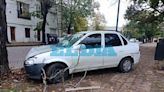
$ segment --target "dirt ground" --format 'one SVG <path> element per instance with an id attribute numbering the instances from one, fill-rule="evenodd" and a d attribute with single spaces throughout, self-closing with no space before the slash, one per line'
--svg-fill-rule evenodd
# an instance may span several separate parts
<path id="1" fill-rule="evenodd" d="M 76 92 L 164 92 L 164 71 L 159 71 L 156 67 L 155 61 L 153 60 L 154 58 L 154 54 L 155 48 L 153 47 L 141 47 L 140 52 L 141 50 L 141 58 L 139 64 L 135 66 L 133 70 L 131 72 L 127 73 L 120 73 L 115 69 L 107 69 L 92 71 L 88 72 L 86 77 L 81 83 L 79 86 L 81 87 L 92 86 L 100 86 L 100 89 L 93 90 L 73 91 Z M 16 73 L 16 76 L 10 76 L 9 80 L 3 81 L 0 82 L 0 92 L 43 92 L 44 84 L 43 86 L 42 82 L 34 80 L 26 80 L 25 76 L 23 76 L 21 72 L 20 73 Z M 63 87 L 61 82 L 60 84 L 52 85 L 48 85 L 47 90 L 47 92 L 61 92 L 63 91 Z M 66 84 L 75 84 L 80 80 L 84 73 L 78 73 L 73 75 L 73 78 L 71 78 L 64 83 Z"/>

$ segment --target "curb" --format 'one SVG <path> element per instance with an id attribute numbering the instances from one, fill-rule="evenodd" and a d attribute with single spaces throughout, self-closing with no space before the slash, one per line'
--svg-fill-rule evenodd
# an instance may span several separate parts
<path id="1" fill-rule="evenodd" d="M 25 46 L 39 46 L 44 44 L 41 43 L 10 43 L 5 45 L 8 47 L 19 47 L 22 46 L 20 47 Z"/>
<path id="2" fill-rule="evenodd" d="M 40 46 L 44 44 L 39 44 L 37 45 L 5 45 L 8 47 L 19 47 L 32 46 Z"/>

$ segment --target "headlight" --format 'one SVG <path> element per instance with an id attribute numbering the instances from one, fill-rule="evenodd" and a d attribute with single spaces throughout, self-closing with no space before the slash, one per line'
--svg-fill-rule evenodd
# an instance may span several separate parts
<path id="1" fill-rule="evenodd" d="M 30 58 L 25 61 L 25 65 L 33 65 L 36 59 L 36 57 L 31 57 L 33 58 Z"/>

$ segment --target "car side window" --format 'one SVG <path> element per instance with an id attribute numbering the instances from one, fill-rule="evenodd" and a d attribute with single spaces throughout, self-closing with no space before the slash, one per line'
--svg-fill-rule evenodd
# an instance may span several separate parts
<path id="1" fill-rule="evenodd" d="M 129 43 L 125 40 L 125 37 L 124 39 L 121 35 L 121 37 L 125 46 L 126 45 Z"/>
<path id="2" fill-rule="evenodd" d="M 105 47 L 117 46 L 121 46 L 122 44 L 120 39 L 118 35 L 116 34 L 105 34 Z"/>
<path id="3" fill-rule="evenodd" d="M 89 36 L 84 39 L 80 44 L 84 44 L 88 50 L 89 47 L 90 48 L 100 48 L 101 46 L 101 34 L 93 34 Z"/>

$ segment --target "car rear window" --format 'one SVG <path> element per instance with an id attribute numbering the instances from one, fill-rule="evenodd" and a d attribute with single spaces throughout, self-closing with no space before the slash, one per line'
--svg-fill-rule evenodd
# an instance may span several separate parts
<path id="1" fill-rule="evenodd" d="M 117 34 L 105 34 L 105 47 L 116 46 L 121 46 L 122 44 L 120 40 L 120 39 Z"/>

